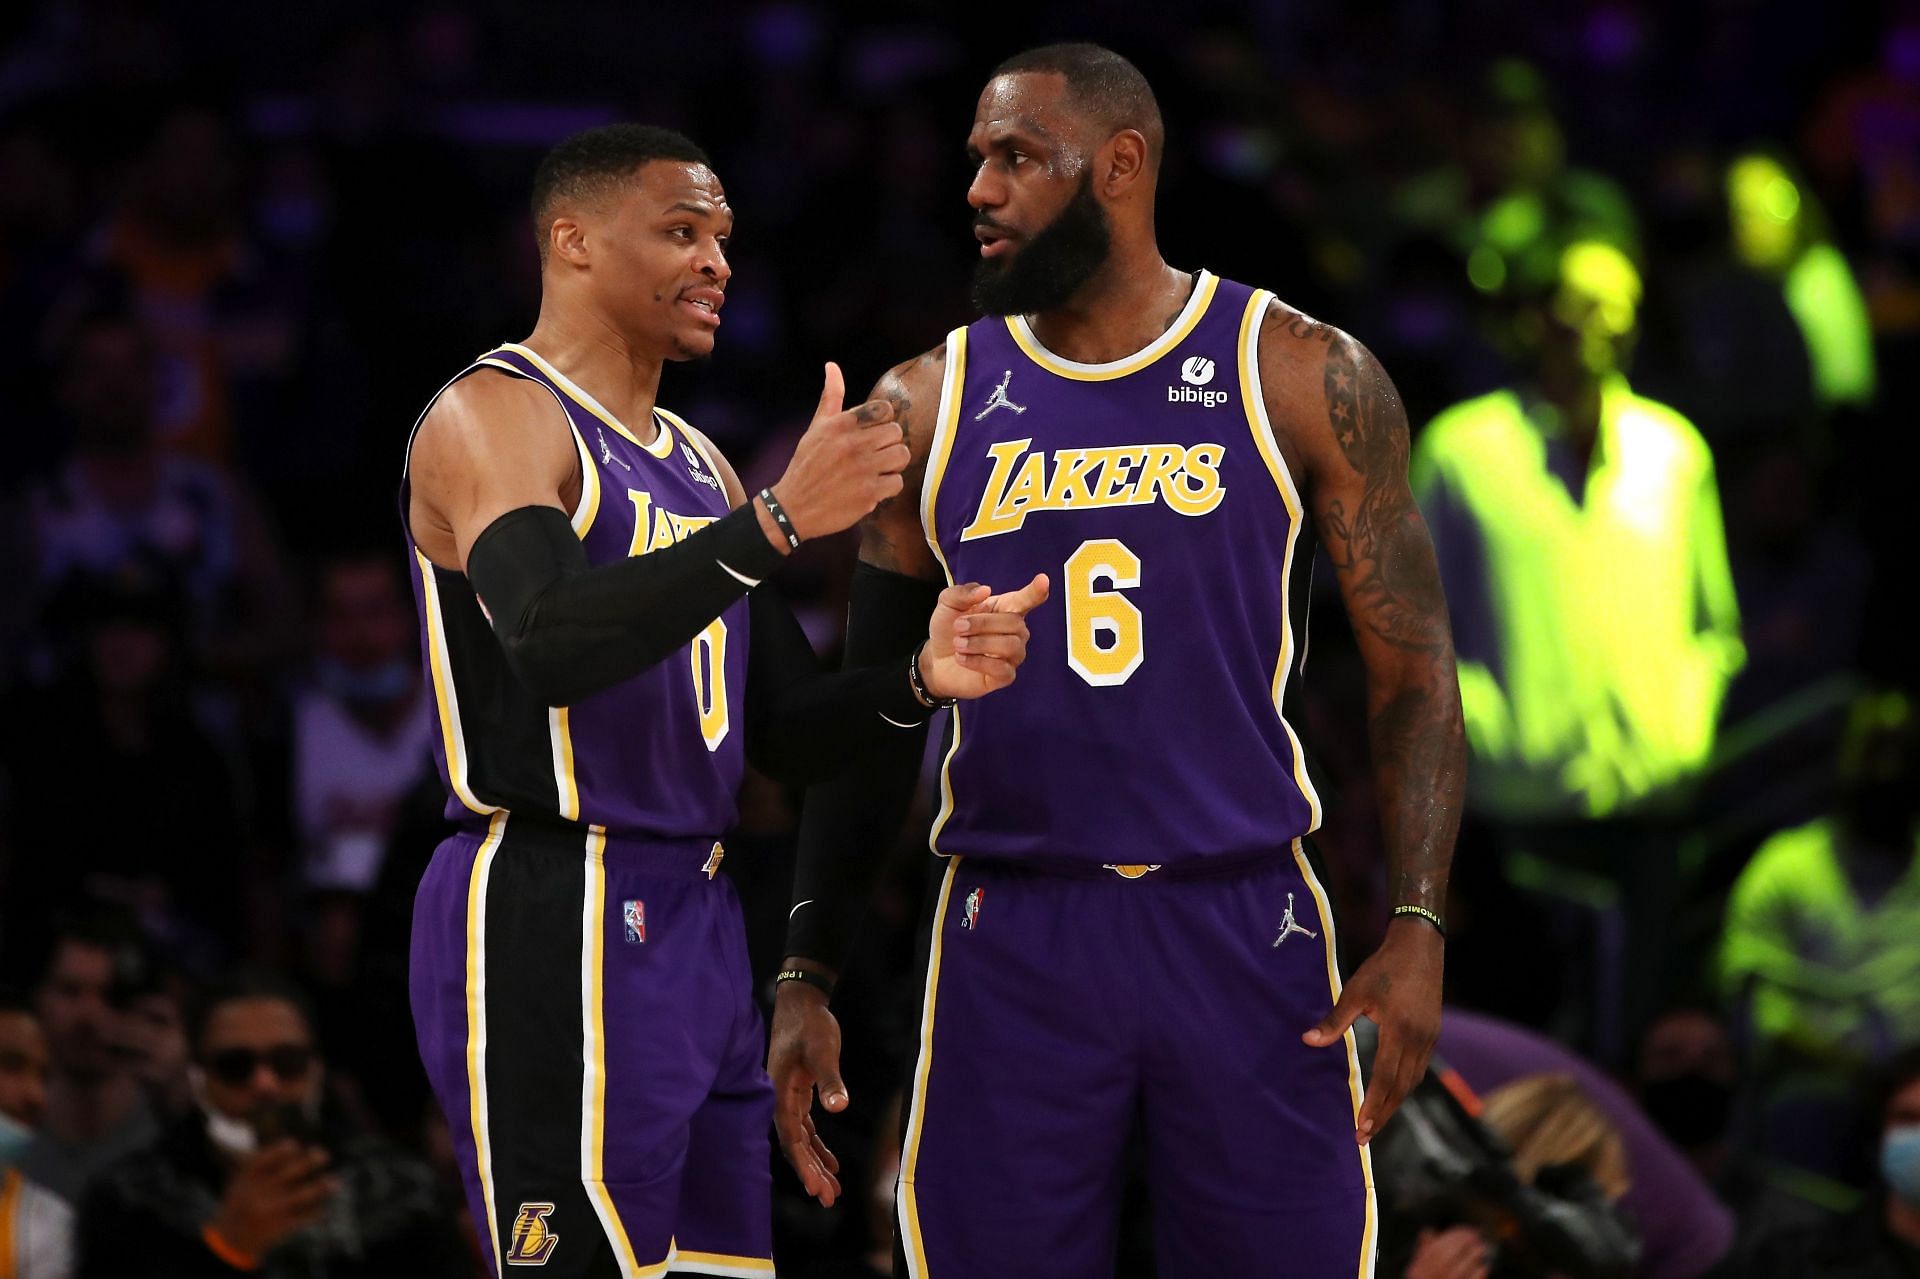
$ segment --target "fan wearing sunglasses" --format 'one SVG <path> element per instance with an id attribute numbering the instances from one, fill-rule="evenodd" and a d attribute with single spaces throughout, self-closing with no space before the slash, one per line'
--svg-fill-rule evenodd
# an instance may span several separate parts
<path id="1" fill-rule="evenodd" d="M 471 1259 L 425 1167 L 378 1141 L 357 1135 L 325 1101 L 325 1072 L 307 1005 L 297 988 L 268 973 L 245 973 L 220 984 L 199 1001 L 191 1026 L 193 1110 L 151 1146 L 108 1170 L 81 1208 L 79 1275 L 225 1276 L 246 1272 L 272 1276 L 464 1275 L 471 1272 Z"/>

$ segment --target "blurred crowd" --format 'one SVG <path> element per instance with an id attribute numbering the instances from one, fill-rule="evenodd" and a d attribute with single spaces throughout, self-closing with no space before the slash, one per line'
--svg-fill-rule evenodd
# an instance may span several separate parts
<path id="1" fill-rule="evenodd" d="M 681 127 L 711 152 L 738 218 L 726 329 L 713 361 L 669 371 L 662 399 L 713 436 L 753 488 L 780 473 L 828 358 L 860 386 L 970 318 L 964 134 L 985 73 L 1007 53 L 1054 38 L 1097 38 L 1139 62 L 1169 119 L 1159 230 L 1169 261 L 1249 281 L 1364 339 L 1396 379 L 1413 425 L 1415 490 L 1434 532 L 1457 636 L 1474 771 L 1449 909 L 1448 1024 L 1430 1080 L 1382 1141 L 1383 1275 L 1920 1274 L 1920 726 L 1899 598 L 1910 582 L 1900 446 L 1920 393 L 1920 4 L 1887 0 L 1813 10 L 1772 0 L 1188 4 L 1154 9 L 1075 3 L 963 25 L 933 6 L 721 1 L 666 13 L 593 1 L 238 6 L 221 1 L 41 0 L 0 20 L 0 1077 L 0 1274 L 483 1274 L 412 1043 L 404 974 L 412 889 L 442 829 L 396 496 L 403 440 L 426 399 L 473 355 L 531 329 L 540 283 L 525 198 L 538 155 L 576 129 L 620 119 Z M 815 1279 L 886 1274 L 901 1081 L 915 1012 L 914 935 L 925 862 L 923 810 L 903 837 L 839 995 L 854 1108 L 821 1124 L 861 1193 L 823 1212 L 779 1172 L 782 1273 Z M 1350 961 L 1379 941 L 1387 903 L 1362 722 L 1362 672 L 1323 571 L 1301 721 L 1330 817 L 1321 838 Z M 799 795 L 750 778 L 730 853 L 762 973 L 778 962 Z M 779 581 L 823 654 L 837 647 L 852 543 L 808 545 Z"/>

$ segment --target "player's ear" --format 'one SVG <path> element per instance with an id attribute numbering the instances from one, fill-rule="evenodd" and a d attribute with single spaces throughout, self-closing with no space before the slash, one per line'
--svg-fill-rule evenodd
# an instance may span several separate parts
<path id="1" fill-rule="evenodd" d="M 1109 198 L 1121 196 L 1140 183 L 1147 173 L 1148 145 L 1144 135 L 1138 130 L 1124 129 L 1112 136 L 1102 148 L 1097 172 Z"/>
<path id="2" fill-rule="evenodd" d="M 568 215 L 559 215 L 551 221 L 548 228 L 548 240 L 549 256 L 575 266 L 586 266 L 588 259 L 585 226 L 579 219 Z"/>

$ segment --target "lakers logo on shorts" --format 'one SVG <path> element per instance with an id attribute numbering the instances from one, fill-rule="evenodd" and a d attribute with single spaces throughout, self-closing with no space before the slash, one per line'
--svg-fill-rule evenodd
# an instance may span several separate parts
<path id="1" fill-rule="evenodd" d="M 511 1245 L 504 1258 L 506 1265 L 540 1266 L 546 1263 L 557 1245 L 558 1237 L 547 1224 L 546 1217 L 556 1209 L 553 1203 L 522 1203 L 513 1226 Z"/>
<path id="2" fill-rule="evenodd" d="M 1103 864 L 1103 868 L 1111 870 L 1123 878 L 1130 879 L 1137 879 L 1142 878 L 1150 872 L 1161 869 L 1161 864 Z"/>

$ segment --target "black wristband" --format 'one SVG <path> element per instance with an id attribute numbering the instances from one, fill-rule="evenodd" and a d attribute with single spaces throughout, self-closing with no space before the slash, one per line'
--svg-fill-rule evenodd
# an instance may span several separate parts
<path id="1" fill-rule="evenodd" d="M 789 550 L 796 550 L 801 544 L 801 539 L 795 530 L 782 506 L 769 488 L 761 489 L 756 497 L 763 503 L 780 531 L 787 539 Z"/>
<path id="2" fill-rule="evenodd" d="M 909 684 L 914 696 L 923 708 L 932 711 L 949 708 L 956 704 L 957 698 L 939 698 L 932 695 L 927 689 L 920 671 L 918 660 L 920 649 L 916 648 L 910 658 L 908 669 Z"/>
<path id="3" fill-rule="evenodd" d="M 1403 904 L 1394 907 L 1390 913 L 1390 917 L 1413 916 L 1424 920 L 1432 926 L 1444 940 L 1447 934 L 1444 922 L 1436 912 L 1419 905 Z"/>
<path id="4" fill-rule="evenodd" d="M 835 987 L 835 980 L 823 974 L 809 969 L 782 969 L 776 976 L 775 982 L 776 988 L 781 984 L 791 981 L 797 981 L 819 990 L 830 1000 Z"/>

